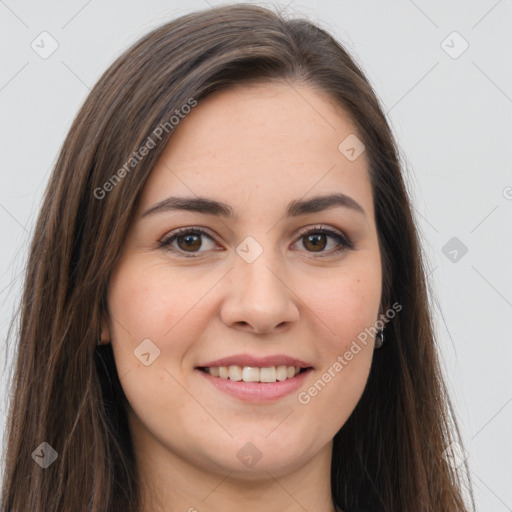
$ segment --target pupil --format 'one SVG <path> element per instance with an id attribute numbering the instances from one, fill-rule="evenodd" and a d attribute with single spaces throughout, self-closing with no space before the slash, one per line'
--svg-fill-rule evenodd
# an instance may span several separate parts
<path id="1" fill-rule="evenodd" d="M 184 235 L 178 238 L 178 245 L 179 245 L 181 249 L 199 249 L 201 246 L 200 235 L 194 234 L 196 235 Z M 180 242 L 184 240 L 186 241 L 184 244 L 180 243 Z"/>
<path id="2" fill-rule="evenodd" d="M 184 235 L 178 238 L 178 244 L 181 249 L 191 249 L 196 250 L 201 247 L 200 235 L 194 234 L 192 235 Z M 322 251 L 325 247 L 325 235 L 321 233 L 314 234 L 306 236 L 306 243 L 303 244 L 307 248 L 306 244 L 310 244 L 311 247 L 314 252 L 318 252 Z"/>
<path id="3" fill-rule="evenodd" d="M 313 251 L 317 252 L 322 250 L 325 246 L 325 235 L 320 233 L 318 234 L 308 235 L 306 239 L 308 244 L 310 242 L 313 248 Z M 306 244 L 304 244 L 305 246 L 306 248 Z"/>

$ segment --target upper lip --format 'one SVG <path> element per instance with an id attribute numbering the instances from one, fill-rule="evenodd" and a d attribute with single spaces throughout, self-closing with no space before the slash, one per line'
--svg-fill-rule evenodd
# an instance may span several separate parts
<path id="1" fill-rule="evenodd" d="M 279 354 L 262 357 L 258 357 L 247 354 L 239 354 L 225 357 L 198 365 L 197 368 L 229 366 L 236 365 L 243 367 L 245 366 L 252 367 L 258 367 L 287 366 L 292 366 L 302 368 L 310 368 L 312 365 L 302 360 L 290 356 Z"/>

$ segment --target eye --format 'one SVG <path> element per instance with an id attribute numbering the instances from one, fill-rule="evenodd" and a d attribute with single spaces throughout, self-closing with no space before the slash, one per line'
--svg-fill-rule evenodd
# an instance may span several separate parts
<path id="1" fill-rule="evenodd" d="M 332 255 L 337 254 L 345 250 L 351 250 L 355 247 L 350 239 L 341 233 L 324 227 L 321 225 L 308 228 L 300 233 L 299 239 L 296 243 L 302 240 L 302 246 L 309 252 L 320 253 L 319 257 L 331 256 Z M 324 251 L 329 244 L 329 239 L 334 240 L 334 249 L 329 251 Z"/>
<path id="2" fill-rule="evenodd" d="M 158 242 L 160 248 L 164 248 L 184 257 L 196 258 L 208 250 L 220 250 L 214 249 L 215 243 L 213 238 L 208 232 L 201 228 L 193 227 L 179 228 L 173 232 L 167 237 Z M 301 231 L 299 238 L 294 244 L 296 244 L 302 239 L 302 246 L 309 252 L 318 253 L 320 257 L 330 256 L 341 252 L 345 250 L 350 250 L 354 248 L 354 244 L 343 234 L 320 225 Z M 324 251 L 329 245 L 329 239 L 334 240 L 334 248 L 329 251 Z M 203 242 L 203 237 L 207 238 L 210 242 L 205 245 Z M 199 249 L 206 249 L 200 252 Z"/>
<path id="3" fill-rule="evenodd" d="M 170 236 L 159 241 L 159 247 L 168 249 L 185 257 L 195 257 L 205 251 L 199 251 L 200 248 L 204 248 L 202 237 L 209 238 L 210 242 L 214 242 L 213 238 L 204 230 L 200 228 L 192 228 L 188 227 L 175 230 Z M 207 246 L 210 244 L 206 244 L 206 250 L 213 248 Z M 174 242 L 176 242 L 178 247 L 174 246 Z"/>

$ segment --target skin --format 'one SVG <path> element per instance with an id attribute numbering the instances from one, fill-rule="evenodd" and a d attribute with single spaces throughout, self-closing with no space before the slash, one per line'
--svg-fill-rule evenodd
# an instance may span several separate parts
<path id="1" fill-rule="evenodd" d="M 300 510 L 334 512 L 330 486 L 332 439 L 353 411 L 366 385 L 374 349 L 374 338 L 306 404 L 299 403 L 296 392 L 268 403 L 250 404 L 221 392 L 194 368 L 201 363 L 242 352 L 257 356 L 285 354 L 304 360 L 314 367 L 299 391 L 307 390 L 347 351 L 358 335 L 378 319 L 382 285 L 381 264 L 366 153 L 351 162 L 337 149 L 342 140 L 357 132 L 348 114 L 323 93 L 301 84 L 260 83 L 217 92 L 202 101 L 182 120 L 149 178 L 109 287 L 108 300 L 109 317 L 103 321 L 102 339 L 111 342 L 121 383 L 130 405 L 128 415 L 144 497 L 143 511 L 239 511 L 295 511 Z M 228 203 L 238 216 L 238 220 L 189 211 L 166 211 L 141 217 L 143 211 L 170 196 L 202 196 Z M 361 204 L 365 215 L 342 206 L 290 218 L 283 216 L 289 201 L 342 192 Z M 326 235 L 318 253 L 299 231 L 319 224 L 350 237 L 356 247 L 333 254 L 338 241 Z M 173 246 L 182 256 L 158 245 L 158 241 L 180 227 L 202 227 L 210 233 L 191 249 L 175 240 Z M 251 264 L 238 255 L 235 248 L 249 235 L 263 248 L 263 253 Z M 145 338 L 159 348 L 161 354 L 147 367 L 133 353 Z M 236 455 L 250 441 L 262 455 L 259 462 L 247 468 Z"/>

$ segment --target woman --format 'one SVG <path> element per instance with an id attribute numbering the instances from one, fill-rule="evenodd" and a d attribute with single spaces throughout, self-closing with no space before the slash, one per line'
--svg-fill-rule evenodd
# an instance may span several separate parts
<path id="1" fill-rule="evenodd" d="M 8 427 L 7 459 L 1 510 L 76 511 L 281 510 L 349 511 L 465 511 L 460 470 L 468 470 L 463 460 L 454 465 L 454 447 L 461 447 L 457 427 L 439 368 L 419 242 L 392 134 L 368 80 L 337 41 L 305 20 L 287 20 L 263 8 L 239 4 L 190 14 L 154 30 L 125 52 L 103 75 L 73 122 L 50 180 L 32 242 L 22 303 L 18 355 Z"/>

